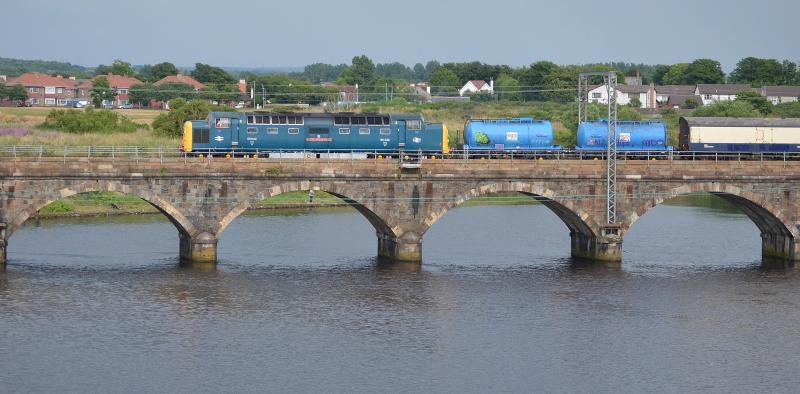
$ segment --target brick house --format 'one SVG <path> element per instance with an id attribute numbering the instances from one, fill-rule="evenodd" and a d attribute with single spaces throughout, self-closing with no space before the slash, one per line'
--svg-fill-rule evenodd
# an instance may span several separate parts
<path id="1" fill-rule="evenodd" d="M 196 80 L 190 76 L 179 74 L 172 76 L 167 76 L 158 81 L 154 83 L 155 86 L 159 86 L 163 84 L 170 83 L 178 83 L 190 85 L 194 87 L 197 91 L 201 90 L 206 87 L 204 84 Z"/>
<path id="2" fill-rule="evenodd" d="M 43 73 L 34 72 L 23 74 L 15 78 L 8 78 L 6 84 L 10 86 L 17 85 L 21 85 L 26 88 L 31 105 L 38 106 L 66 106 L 67 100 L 77 98 L 75 88 L 79 83 L 73 78 L 64 78 L 61 76 L 54 77 Z"/>
<path id="3" fill-rule="evenodd" d="M 129 97 L 128 93 L 131 86 L 143 83 L 136 78 L 132 77 L 109 74 L 104 77 L 106 77 L 112 90 L 115 92 L 115 99 L 111 104 L 115 106 L 125 105 L 129 104 Z"/>

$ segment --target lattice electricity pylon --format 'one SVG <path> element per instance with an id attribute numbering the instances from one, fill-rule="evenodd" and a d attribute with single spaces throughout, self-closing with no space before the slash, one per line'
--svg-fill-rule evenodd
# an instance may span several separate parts
<path id="1" fill-rule="evenodd" d="M 616 224 L 616 211 L 617 143 L 617 99 L 616 95 L 617 87 L 617 77 L 615 72 L 587 72 L 579 74 L 578 87 L 578 121 L 580 127 L 580 122 L 588 120 L 589 84 L 589 78 L 595 76 L 599 76 L 603 77 L 603 82 L 606 87 L 607 99 L 608 104 L 607 157 L 607 224 Z"/>

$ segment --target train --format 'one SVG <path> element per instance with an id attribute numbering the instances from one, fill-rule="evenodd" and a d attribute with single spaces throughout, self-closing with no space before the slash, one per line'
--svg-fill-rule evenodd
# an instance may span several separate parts
<path id="1" fill-rule="evenodd" d="M 365 157 L 370 154 L 391 156 L 403 152 L 444 156 L 452 153 L 447 125 L 427 122 L 421 114 L 223 112 L 211 112 L 207 119 L 184 122 L 181 151 L 198 154 L 261 154 L 301 152 L 321 155 L 360 155 L 355 157 Z M 681 117 L 679 121 L 680 129 L 677 150 L 668 144 L 667 129 L 664 123 L 659 121 L 617 121 L 617 150 L 624 152 L 655 152 L 690 151 L 753 153 L 762 152 L 800 152 L 800 119 L 724 118 Z M 525 117 L 490 119 L 471 119 L 466 122 L 463 132 L 463 150 L 478 152 L 604 152 L 607 148 L 608 121 L 604 119 L 579 122 L 575 146 L 563 147 L 555 144 L 553 127 L 550 121 Z"/>
<path id="2" fill-rule="evenodd" d="M 206 120 L 186 121 L 183 126 L 182 150 L 186 152 L 229 153 L 290 152 L 294 151 L 313 152 L 333 152 L 340 154 L 355 152 L 366 152 L 385 153 L 403 150 L 415 152 L 446 154 L 450 152 L 447 127 L 440 123 L 427 123 L 421 114 L 333 113 L 211 112 Z"/>

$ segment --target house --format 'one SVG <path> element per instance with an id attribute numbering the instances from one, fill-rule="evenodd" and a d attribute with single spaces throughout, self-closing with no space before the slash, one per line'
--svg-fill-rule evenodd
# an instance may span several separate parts
<path id="1" fill-rule="evenodd" d="M 493 94 L 493 79 L 488 84 L 482 80 L 469 80 L 459 91 L 459 95 L 464 96 L 465 94 L 469 94 L 484 93 Z"/>
<path id="2" fill-rule="evenodd" d="M 697 85 L 661 85 L 659 86 L 655 86 L 656 98 L 656 102 L 658 106 L 662 106 L 667 105 L 669 100 L 672 95 L 687 96 L 693 96 Z"/>
<path id="3" fill-rule="evenodd" d="M 668 100 L 664 105 L 669 108 L 682 109 L 680 108 L 687 109 L 685 108 L 691 109 L 703 105 L 703 101 L 701 96 L 688 94 L 689 95 L 677 94 L 670 94 Z"/>
<path id="4" fill-rule="evenodd" d="M 64 78 L 60 75 L 54 77 L 43 73 L 34 72 L 23 74 L 15 78 L 7 78 L 6 85 L 22 85 L 27 90 L 29 103 L 34 106 L 66 106 L 67 100 L 76 98 L 75 87 L 78 83 L 74 78 Z"/>
<path id="5" fill-rule="evenodd" d="M 622 85 L 617 85 L 616 92 L 616 98 L 618 105 L 629 105 L 634 98 L 639 101 L 639 108 L 647 108 L 651 102 L 650 99 L 654 93 L 650 86 L 640 85 Z M 588 92 L 587 101 L 597 103 L 608 104 L 608 90 L 607 85 L 603 84 L 592 88 Z"/>
<path id="6" fill-rule="evenodd" d="M 125 105 L 129 104 L 129 95 L 128 95 L 130 87 L 137 84 L 141 84 L 142 82 L 136 78 L 127 76 L 115 75 L 110 73 L 105 76 L 107 78 L 109 85 L 114 92 L 115 98 L 111 104 L 115 106 Z"/>
<path id="7" fill-rule="evenodd" d="M 763 86 L 760 90 L 761 95 L 766 97 L 773 105 L 790 102 L 796 102 L 800 100 L 800 86 Z"/>
<path id="8" fill-rule="evenodd" d="M 204 84 L 196 80 L 190 76 L 183 75 L 178 73 L 177 75 L 167 76 L 154 83 L 155 86 L 159 86 L 168 83 L 178 83 L 183 84 L 190 85 L 194 87 L 196 91 L 202 90 L 205 86 Z"/>
<path id="9" fill-rule="evenodd" d="M 743 91 L 752 91 L 751 85 L 747 84 L 698 84 L 695 89 L 694 94 L 702 97 L 703 105 L 707 105 L 719 101 L 730 101 L 735 100 L 737 94 Z"/>

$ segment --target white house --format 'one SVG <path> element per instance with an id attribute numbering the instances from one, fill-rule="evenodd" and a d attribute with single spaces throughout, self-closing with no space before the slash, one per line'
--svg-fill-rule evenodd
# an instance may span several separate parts
<path id="1" fill-rule="evenodd" d="M 697 84 L 694 94 L 701 96 L 704 106 L 719 101 L 730 101 L 735 100 L 737 94 L 743 91 L 752 91 L 751 85 L 747 84 Z"/>
<path id="2" fill-rule="evenodd" d="M 459 91 L 460 96 L 464 96 L 465 94 L 486 93 L 493 94 L 493 79 L 488 84 L 482 80 L 469 80 Z"/>
<path id="3" fill-rule="evenodd" d="M 617 85 L 616 98 L 618 105 L 629 105 L 634 98 L 639 100 L 639 108 L 648 108 L 648 104 L 651 103 L 651 97 L 656 94 L 652 87 L 643 85 Z M 591 102 L 604 104 L 608 104 L 608 96 L 607 87 L 605 84 L 593 88 L 589 90 L 587 100 Z"/>
<path id="4" fill-rule="evenodd" d="M 800 100 L 800 86 L 766 86 L 761 88 L 761 95 L 766 97 L 773 105 L 790 102 L 795 102 Z"/>

